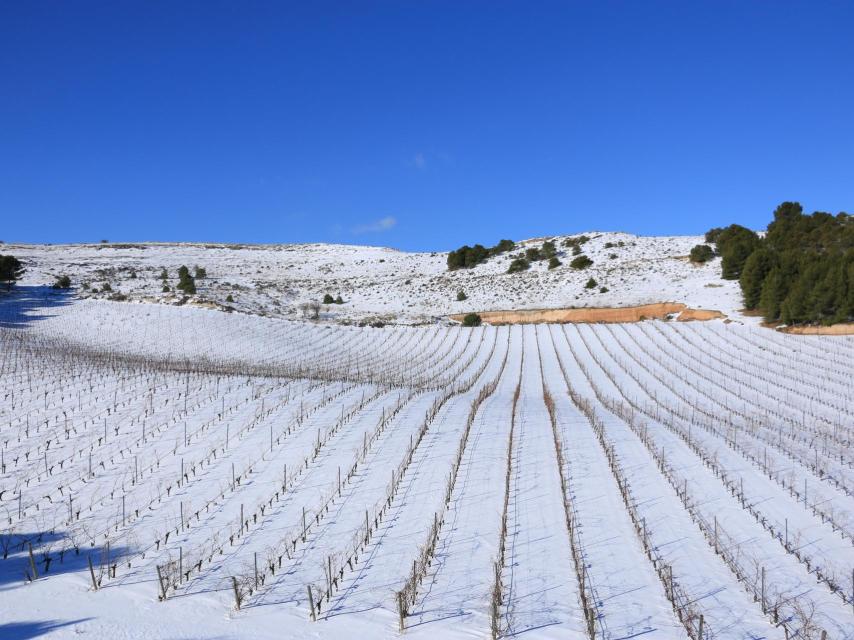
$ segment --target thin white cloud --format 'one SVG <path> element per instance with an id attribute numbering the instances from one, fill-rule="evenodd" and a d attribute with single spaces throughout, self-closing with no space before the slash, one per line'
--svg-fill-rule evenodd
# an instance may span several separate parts
<path id="1" fill-rule="evenodd" d="M 369 233 L 375 233 L 387 231 L 396 226 L 397 222 L 396 218 L 392 216 L 387 216 L 370 223 L 355 226 L 351 230 L 353 234 L 358 235 Z"/>
<path id="2" fill-rule="evenodd" d="M 415 168 L 419 170 L 422 170 L 426 168 L 427 161 L 426 157 L 423 153 L 419 152 L 414 155 L 412 159 L 412 163 Z"/>

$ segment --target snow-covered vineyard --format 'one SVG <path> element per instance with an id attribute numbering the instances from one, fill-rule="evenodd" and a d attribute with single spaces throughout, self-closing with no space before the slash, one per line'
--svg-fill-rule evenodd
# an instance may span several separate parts
<path id="1" fill-rule="evenodd" d="M 0 634 L 149 638 L 398 637 L 415 637 L 694 638 L 854 638 L 854 338 L 791 336 L 740 324 L 647 322 L 625 325 L 536 325 L 466 329 L 454 326 L 363 328 L 307 324 L 186 308 L 79 301 L 38 321 L 0 328 L 0 519 Z"/>

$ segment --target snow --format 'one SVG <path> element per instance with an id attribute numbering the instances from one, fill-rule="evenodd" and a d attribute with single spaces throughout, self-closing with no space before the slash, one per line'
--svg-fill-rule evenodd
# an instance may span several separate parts
<path id="1" fill-rule="evenodd" d="M 579 271 L 568 266 L 574 256 L 563 241 L 580 236 L 555 236 L 518 242 L 514 251 L 496 256 L 472 269 L 447 271 L 447 252 L 413 253 L 378 247 L 320 244 L 296 245 L 231 245 L 146 243 L 78 245 L 5 245 L 3 251 L 18 256 L 28 269 L 21 283 L 28 286 L 51 285 L 60 274 L 68 274 L 75 285 L 86 283 L 91 287 L 81 295 L 104 300 L 119 292 L 132 301 L 155 301 L 174 305 L 182 299 L 175 291 L 178 267 L 185 264 L 192 272 L 196 265 L 206 268 L 208 278 L 196 280 L 198 292 L 187 304 L 211 305 L 265 317 L 301 319 L 301 303 L 321 301 L 324 295 L 343 296 L 344 304 L 322 305 L 322 319 L 332 322 L 361 323 L 377 321 L 421 325 L 454 313 L 509 309 L 628 306 L 669 301 L 686 303 L 689 307 L 719 310 L 731 317 L 740 318 L 741 300 L 737 282 L 721 280 L 719 257 L 704 265 L 691 264 L 687 257 L 692 247 L 705 241 L 702 236 L 647 237 L 617 232 L 588 232 L 589 241 L 580 246 L 594 265 Z M 544 240 L 554 240 L 562 265 L 549 271 L 547 261 L 533 262 L 529 271 L 506 274 L 511 258 L 532 247 L 541 247 Z M 164 293 L 160 273 L 166 268 L 170 292 Z M 113 292 L 91 293 L 105 282 L 109 282 Z M 592 277 L 599 283 L 594 290 L 583 286 Z M 466 292 L 467 300 L 456 301 L 460 290 Z"/>
<path id="2" fill-rule="evenodd" d="M 594 233 L 584 249 L 602 271 L 579 274 L 536 264 L 528 274 L 505 276 L 504 256 L 466 272 L 445 272 L 445 256 L 327 245 L 237 248 L 148 244 L 143 247 L 18 247 L 30 270 L 21 291 L 0 295 L 0 552 L 0 638 L 394 638 L 400 636 L 396 598 L 437 521 L 436 544 L 404 621 L 407 637 L 457 639 L 489 636 L 508 466 L 507 527 L 497 624 L 505 637 L 586 638 L 581 586 L 592 595 L 595 638 L 685 638 L 689 635 L 669 597 L 671 575 L 681 602 L 703 617 L 705 638 L 785 638 L 786 630 L 802 638 L 854 638 L 854 453 L 854 338 L 778 334 L 738 315 L 737 284 L 716 279 L 717 265 L 695 267 L 679 259 L 699 238 L 651 238 Z M 628 325 L 558 325 L 464 328 L 434 319 L 461 309 L 656 302 L 665 298 L 724 311 L 739 321 L 694 323 L 649 321 Z M 226 282 L 243 283 L 237 314 L 195 304 L 171 305 L 153 291 L 160 266 L 205 265 L 204 297 L 223 303 Z M 80 280 L 110 266 L 125 275 L 110 278 L 136 302 L 116 302 L 39 288 L 60 272 Z M 318 322 L 300 321 L 297 304 L 328 289 L 348 299 Z M 623 292 L 580 293 L 589 274 L 609 285 L 626 277 Z M 343 324 L 391 314 L 396 322 L 382 328 Z M 613 267 L 602 267 L 605 242 L 621 242 Z M 571 543 L 564 500 L 578 525 Z M 766 603 L 755 597 L 764 568 Z M 320 607 L 311 621 L 307 589 Z M 465 304 L 454 301 L 460 286 L 470 295 Z M 236 608 L 234 578 L 243 600 Z"/>

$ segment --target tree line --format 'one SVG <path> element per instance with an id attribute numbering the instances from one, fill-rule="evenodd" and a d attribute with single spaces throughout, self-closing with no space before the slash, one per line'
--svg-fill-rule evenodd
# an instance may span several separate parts
<path id="1" fill-rule="evenodd" d="M 717 244 L 717 252 L 722 258 L 722 278 L 739 280 L 746 308 L 760 311 L 767 322 L 782 322 L 786 324 L 831 324 L 854 320 L 854 217 L 844 212 L 836 215 L 819 211 L 806 216 L 798 202 L 785 202 L 777 207 L 763 237 L 739 225 L 713 229 L 706 233 L 706 241 Z"/>

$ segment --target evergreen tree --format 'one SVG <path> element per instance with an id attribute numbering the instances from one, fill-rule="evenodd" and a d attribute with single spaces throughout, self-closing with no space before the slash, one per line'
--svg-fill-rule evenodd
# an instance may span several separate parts
<path id="1" fill-rule="evenodd" d="M 11 255 L 0 255 L 0 282 L 5 282 L 7 290 L 11 289 L 12 285 L 16 282 L 25 271 L 23 265 L 18 259 Z"/>
<path id="2" fill-rule="evenodd" d="M 759 305 L 764 281 L 766 277 L 773 267 L 775 262 L 772 253 L 765 249 L 759 249 L 750 255 L 745 264 L 739 279 L 746 309 L 754 309 Z"/>

